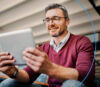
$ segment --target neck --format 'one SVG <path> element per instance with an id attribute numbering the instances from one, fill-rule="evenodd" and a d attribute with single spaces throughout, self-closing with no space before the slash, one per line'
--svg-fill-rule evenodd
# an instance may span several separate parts
<path id="1" fill-rule="evenodd" d="M 53 37 L 54 43 L 55 41 L 56 47 L 61 41 L 61 40 L 65 39 L 64 38 L 68 33 L 68 31 L 65 31 L 67 32 L 63 32 L 65 33 L 57 37 Z"/>

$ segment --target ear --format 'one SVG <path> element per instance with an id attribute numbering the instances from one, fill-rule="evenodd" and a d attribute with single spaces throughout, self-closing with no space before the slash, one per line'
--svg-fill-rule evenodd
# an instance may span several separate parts
<path id="1" fill-rule="evenodd" d="M 68 26 L 70 22 L 69 16 L 66 20 L 66 26 Z"/>

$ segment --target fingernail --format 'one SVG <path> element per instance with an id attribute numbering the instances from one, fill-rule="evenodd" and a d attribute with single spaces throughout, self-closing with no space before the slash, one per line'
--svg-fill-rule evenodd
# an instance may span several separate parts
<path id="1" fill-rule="evenodd" d="M 12 58 L 13 60 L 13 56 L 9 56 L 11 60 Z"/>
<path id="2" fill-rule="evenodd" d="M 10 55 L 9 51 L 8 54 L 9 55 Z"/>
<path id="3" fill-rule="evenodd" d="M 12 56 L 12 59 L 14 59 L 14 56 Z"/>
<path id="4" fill-rule="evenodd" d="M 14 60 L 14 64 L 16 61 L 17 60 Z"/>

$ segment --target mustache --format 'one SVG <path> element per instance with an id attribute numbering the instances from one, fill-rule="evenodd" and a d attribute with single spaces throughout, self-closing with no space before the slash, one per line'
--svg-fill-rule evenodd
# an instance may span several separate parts
<path id="1" fill-rule="evenodd" d="M 49 30 L 53 28 L 56 29 L 61 27 L 59 26 L 55 25 L 52 25 L 48 26 L 48 28 Z"/>

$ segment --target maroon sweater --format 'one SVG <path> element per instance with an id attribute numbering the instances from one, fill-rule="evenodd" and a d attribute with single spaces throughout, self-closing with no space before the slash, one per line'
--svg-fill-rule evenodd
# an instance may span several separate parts
<path id="1" fill-rule="evenodd" d="M 87 74 L 91 66 L 92 62 L 92 61 L 94 57 L 93 45 L 91 43 L 89 39 L 83 36 L 78 36 L 71 34 L 69 39 L 68 41 L 58 53 L 54 50 L 52 46 L 50 46 L 49 42 L 42 45 L 41 48 L 47 53 L 49 57 L 52 62 L 65 67 L 69 67 L 77 69 L 79 73 L 79 77 L 78 80 L 81 81 L 82 81 Z M 50 87 L 61 87 L 62 81 L 60 81 L 53 77 L 50 77 L 48 82 Z M 87 84 L 94 80 L 95 76 L 95 67 L 93 66 L 91 71 L 89 75 L 85 81 L 84 83 Z M 26 70 L 28 73 L 30 77 L 31 81 L 35 79 L 33 79 L 35 75 L 35 78 L 39 75 L 35 73 L 28 67 L 27 67 L 23 70 Z"/>

